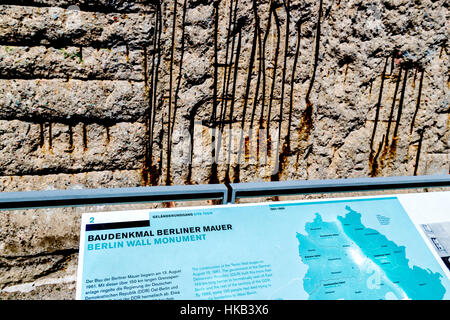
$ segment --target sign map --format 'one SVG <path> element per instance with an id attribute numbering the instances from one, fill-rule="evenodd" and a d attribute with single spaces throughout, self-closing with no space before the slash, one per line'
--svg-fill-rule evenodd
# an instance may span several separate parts
<path id="1" fill-rule="evenodd" d="M 339 299 L 364 300 L 392 299 L 437 300 L 450 298 L 450 286 L 449 271 L 423 226 L 450 222 L 448 191 L 418 194 L 314 200 L 143 210 L 84 214 L 82 219 L 77 291 L 77 299 L 187 299 L 288 299 L 335 300 Z M 439 209 L 427 213 L 430 202 Z"/>

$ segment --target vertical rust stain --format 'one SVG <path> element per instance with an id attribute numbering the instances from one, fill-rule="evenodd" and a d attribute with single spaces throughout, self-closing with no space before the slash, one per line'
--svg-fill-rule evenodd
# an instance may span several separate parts
<path id="1" fill-rule="evenodd" d="M 83 147 L 83 150 L 86 151 L 88 147 L 88 143 L 87 130 L 87 124 L 85 123 L 83 123 L 82 130 Z"/>
<path id="2" fill-rule="evenodd" d="M 323 0 L 320 0 L 319 4 L 318 17 L 316 25 L 316 35 L 315 50 L 314 59 L 313 72 L 311 78 L 310 84 L 305 98 L 307 108 L 311 105 L 312 107 L 312 103 L 310 101 L 310 96 L 315 79 L 319 56 L 320 42 L 321 25 L 322 9 Z"/>
<path id="3" fill-rule="evenodd" d="M 380 90 L 376 107 L 376 111 L 373 130 L 370 143 L 369 166 L 371 176 L 376 176 L 378 167 L 377 160 L 383 144 L 384 135 L 377 152 L 374 156 L 373 146 L 377 127 L 379 119 L 379 115 L 381 106 L 382 96 L 384 84 L 385 76 L 388 61 L 387 57 L 385 63 L 382 73 L 381 78 Z"/>
<path id="4" fill-rule="evenodd" d="M 157 2 L 156 5 L 156 9 L 153 37 L 152 49 L 151 53 L 152 57 L 152 62 L 150 72 L 148 72 L 147 61 L 147 48 L 144 48 L 144 65 L 146 82 L 148 82 L 148 73 L 150 76 L 150 86 L 148 90 L 148 110 L 146 113 L 146 140 L 144 162 L 141 174 L 141 182 L 144 186 L 151 185 L 157 185 L 160 177 L 157 165 L 153 163 L 154 130 L 154 126 L 156 114 L 156 105 L 158 101 L 158 84 L 159 68 L 161 60 L 161 45 L 162 23 L 161 3 Z"/>
<path id="5" fill-rule="evenodd" d="M 240 166 L 238 163 L 237 165 L 233 167 L 233 183 L 239 183 L 240 181 Z"/>
<path id="6" fill-rule="evenodd" d="M 110 127 L 109 125 L 105 125 L 106 137 L 106 144 L 108 145 L 110 142 Z"/>
<path id="7" fill-rule="evenodd" d="M 145 88 L 148 89 L 148 63 L 147 59 L 148 55 L 147 53 L 147 49 L 145 46 L 143 49 L 143 55 L 144 59 L 143 63 L 144 75 L 144 80 Z"/>
<path id="8" fill-rule="evenodd" d="M 234 33 L 238 32 L 238 39 L 236 51 L 236 56 L 234 72 L 233 77 L 233 82 L 231 98 L 229 118 L 229 132 L 232 133 L 232 127 L 234 111 L 236 90 L 237 82 L 239 67 L 240 54 L 241 50 L 242 34 L 242 30 L 244 19 L 239 19 L 235 26 Z M 226 172 L 225 176 L 226 182 L 231 182 L 230 175 L 231 164 L 228 160 Z M 230 134 L 228 144 L 228 159 L 231 159 L 232 139 L 232 134 Z"/>
<path id="9" fill-rule="evenodd" d="M 149 150 L 150 147 L 148 142 L 149 130 L 149 119 L 145 119 L 145 123 L 146 133 L 147 142 L 145 145 L 144 163 L 142 168 L 141 169 L 141 185 L 146 186 L 148 185 L 149 175 L 149 169 L 150 165 L 149 156 L 150 151 Z"/>
<path id="10" fill-rule="evenodd" d="M 147 142 L 145 146 L 144 164 L 141 170 L 141 185 L 147 186 L 149 178 L 149 152 L 150 154 L 149 148 L 150 148 L 148 140 L 149 140 L 149 134 L 150 126 L 148 116 L 145 120 L 146 134 Z M 149 89 L 148 84 L 148 66 L 147 49 L 145 46 L 143 49 L 143 60 L 144 78 L 145 92 L 148 96 L 150 101 L 152 99 L 152 95 Z M 128 54 L 127 59 L 128 61 Z"/>
<path id="11" fill-rule="evenodd" d="M 286 135 L 281 154 L 280 161 L 280 170 L 284 169 L 287 156 L 291 155 L 291 127 L 292 123 L 294 91 L 295 73 L 297 67 L 298 59 L 300 53 L 301 35 L 301 26 L 303 20 L 299 19 L 296 24 L 297 38 L 297 44 L 294 59 L 292 70 L 291 79 L 290 95 L 289 106 L 287 135 Z"/>
<path id="12" fill-rule="evenodd" d="M 419 129 L 418 132 L 420 136 L 419 138 L 418 147 L 417 151 L 415 164 L 414 169 L 414 171 L 413 175 L 416 176 L 417 174 L 419 163 L 420 156 L 422 145 L 423 138 L 424 132 L 425 129 L 423 128 L 421 129 Z"/>
<path id="13" fill-rule="evenodd" d="M 379 174 L 380 164 L 378 163 L 378 159 L 380 155 L 383 145 L 385 137 L 384 134 L 380 143 L 379 142 L 377 153 L 376 151 L 375 156 L 372 152 L 370 155 L 369 164 L 369 174 L 371 177 L 375 177 Z"/>
<path id="14" fill-rule="evenodd" d="M 388 147 L 387 154 L 388 158 L 387 160 L 387 164 L 395 158 L 399 139 L 398 132 L 400 124 L 400 122 L 402 114 L 404 98 L 405 93 L 406 85 L 408 70 L 406 67 L 405 69 L 403 81 L 399 102 L 397 113 L 397 118 L 395 122 L 395 125 L 391 143 Z"/>
<path id="15" fill-rule="evenodd" d="M 412 86 L 413 89 L 415 89 L 415 85 L 417 76 L 418 68 L 415 68 L 414 71 Z"/>
<path id="16" fill-rule="evenodd" d="M 235 6 L 233 11 L 233 0 L 231 0 L 230 3 L 228 24 L 226 40 L 225 61 L 224 73 L 222 87 L 222 91 L 221 108 L 219 117 L 220 125 L 219 127 L 222 131 L 224 127 L 224 121 L 226 117 L 226 113 L 228 100 L 228 90 L 230 79 L 231 70 L 232 70 L 233 55 L 235 40 L 234 34 L 231 35 L 232 27 L 236 22 L 236 15 L 238 1 L 236 1 Z M 217 141 L 216 154 L 219 154 L 221 146 L 221 140 Z M 232 35 L 232 41 L 231 54 L 229 54 L 229 50 L 230 38 Z M 227 60 L 230 55 L 230 61 Z"/>
<path id="17" fill-rule="evenodd" d="M 40 141 L 39 146 L 42 148 L 44 145 L 45 136 L 44 135 L 44 123 L 40 122 L 42 123 L 39 123 L 40 129 Z"/>
<path id="18" fill-rule="evenodd" d="M 248 162 L 250 158 L 250 140 L 249 136 L 247 136 L 245 137 L 244 146 L 244 151 L 245 161 Z"/>
<path id="19" fill-rule="evenodd" d="M 285 86 L 286 80 L 287 62 L 289 42 L 289 35 L 290 13 L 290 2 L 289 0 L 284 3 L 286 14 L 285 40 L 284 55 L 284 62 L 282 72 L 282 78 L 281 97 L 280 102 L 279 125 L 278 130 L 277 153 L 279 152 L 279 156 L 276 159 L 277 162 L 275 167 L 276 171 L 271 175 L 271 181 L 279 181 L 280 177 L 283 172 L 285 168 L 285 164 L 287 159 L 290 154 L 290 131 L 292 112 L 292 105 L 293 83 L 295 71 L 299 49 L 299 37 L 297 40 L 297 46 L 295 55 L 294 60 L 294 64 L 292 72 L 291 87 L 291 96 L 288 119 L 288 130 L 287 134 L 284 139 L 283 145 L 281 147 L 281 151 L 280 153 L 281 135 L 281 130 L 283 119 L 284 95 Z M 299 35 L 298 30 L 297 28 L 297 32 Z"/>
<path id="20" fill-rule="evenodd" d="M 219 182 L 218 176 L 218 172 L 216 160 L 216 149 L 217 141 L 216 143 L 217 118 L 218 96 L 217 94 L 218 90 L 218 40 L 219 16 L 219 5 L 220 1 L 214 1 L 214 33 L 213 37 L 214 39 L 214 66 L 213 83 L 212 112 L 211 117 L 212 127 L 213 133 L 211 139 L 211 157 L 212 163 L 210 172 L 209 183 L 214 184 Z"/>
<path id="21" fill-rule="evenodd" d="M 257 0 L 253 0 L 253 7 L 255 22 L 255 31 L 258 42 L 258 68 L 257 75 L 255 92 L 253 101 L 253 105 L 250 122 L 249 136 L 249 140 L 251 141 L 254 133 L 254 123 L 256 112 L 257 107 L 259 103 L 260 89 L 262 69 L 262 42 L 260 24 L 260 20 L 259 15 L 257 9 Z M 257 139 L 259 140 L 259 135 L 257 135 Z"/>
<path id="22" fill-rule="evenodd" d="M 271 117 L 272 106 L 274 98 L 275 87 L 277 75 L 278 61 L 280 46 L 281 31 L 280 30 L 280 22 L 276 10 L 281 4 L 275 2 L 271 2 L 270 7 L 270 11 L 272 15 L 273 13 L 277 33 L 276 38 L 276 43 L 275 54 L 273 58 L 274 68 L 273 66 L 272 80 L 269 97 L 269 101 L 266 122 L 266 134 L 268 138 L 267 150 L 265 163 L 268 163 L 268 159 L 271 155 L 271 147 L 272 141 L 270 135 L 270 125 L 272 120 Z M 268 24 L 267 33 L 264 40 L 267 40 L 268 33 L 270 29 L 271 21 L 271 15 L 269 15 L 269 19 Z M 278 158 L 275 154 L 275 170 L 277 170 L 278 164 Z M 261 118 L 263 115 L 263 109 L 261 112 Z M 265 88 L 265 77 L 263 77 L 264 83 Z"/>
<path id="23" fill-rule="evenodd" d="M 402 86 L 399 103 L 398 108 L 396 123 L 393 134 L 393 139 L 397 139 L 398 141 L 398 132 L 403 109 L 404 99 L 408 74 L 409 69 L 407 68 L 405 68 L 405 72 Z"/>
<path id="24" fill-rule="evenodd" d="M 297 129 L 298 135 L 298 145 L 302 142 L 308 142 L 313 126 L 313 121 L 312 116 L 313 110 L 311 104 L 307 104 L 305 110 L 303 111 L 298 130 Z M 298 150 L 297 153 L 295 167 L 296 171 L 298 169 L 300 156 L 304 155 L 303 159 L 306 160 L 307 156 L 308 156 L 312 149 L 312 145 L 308 145 L 304 150 Z M 305 156 L 306 150 L 308 152 Z"/>
<path id="25" fill-rule="evenodd" d="M 349 66 L 349 63 L 346 63 L 346 65 L 344 73 L 344 84 L 346 82 L 347 74 Z"/>
<path id="26" fill-rule="evenodd" d="M 79 61 L 80 63 L 83 62 L 83 47 L 81 46 L 79 46 L 79 50 L 78 55 Z"/>
<path id="27" fill-rule="evenodd" d="M 391 60 L 390 71 L 389 75 L 391 76 L 392 75 L 395 68 L 394 61 L 395 61 L 395 57 L 396 53 L 394 51 L 394 55 L 393 53 Z"/>
<path id="28" fill-rule="evenodd" d="M 171 182 L 171 150 L 172 138 L 171 131 L 172 133 L 171 127 L 172 105 L 172 100 L 173 78 L 173 65 L 174 61 L 175 41 L 176 28 L 177 12 L 177 5 L 178 1 L 176 0 L 174 2 L 173 17 L 170 52 L 169 77 L 169 94 L 168 103 L 167 138 L 167 154 L 166 171 L 166 175 L 165 184 L 170 186 Z"/>
<path id="29" fill-rule="evenodd" d="M 269 32 L 271 27 L 272 15 L 273 11 L 273 7 L 271 4 L 269 12 L 269 16 L 267 22 L 266 30 L 264 36 L 262 47 L 262 55 L 260 59 L 260 60 L 262 64 L 261 70 L 262 68 L 262 83 L 261 104 L 261 108 L 259 120 L 259 129 L 261 130 L 265 128 L 264 117 L 265 110 L 266 88 L 266 68 L 265 59 L 266 45 L 268 40 Z M 267 163 L 267 158 L 266 161 Z"/>
<path id="30" fill-rule="evenodd" d="M 385 147 L 387 148 L 389 144 L 389 139 L 390 129 L 392 121 L 395 104 L 399 86 L 400 85 L 402 70 L 402 68 L 400 68 L 397 78 L 394 94 L 392 101 L 392 103 L 389 117 L 388 122 L 387 128 L 385 136 Z"/>
<path id="31" fill-rule="evenodd" d="M 269 103 L 268 108 L 267 119 L 266 134 L 269 135 L 270 126 L 271 120 L 271 116 L 272 106 L 274 98 L 275 87 L 277 75 L 278 61 L 279 52 L 280 46 L 280 33 L 281 35 L 279 19 L 275 9 L 275 3 L 272 3 L 273 9 L 272 8 L 273 12 L 277 33 L 276 40 L 276 44 L 274 60 L 274 64 L 272 78 L 271 89 L 269 97 Z"/>
<path id="32" fill-rule="evenodd" d="M 299 141 L 308 141 L 313 125 L 313 120 L 312 116 L 313 112 L 313 108 L 312 104 L 307 104 L 307 105 L 302 115 L 298 131 L 298 137 Z"/>
<path id="33" fill-rule="evenodd" d="M 52 124 L 50 121 L 48 124 L 48 132 L 49 136 L 48 139 L 49 147 L 49 151 L 52 152 L 53 150 L 53 139 L 52 128 Z"/>
<path id="34" fill-rule="evenodd" d="M 189 133 L 189 155 L 187 173 L 185 184 L 193 184 L 192 179 L 193 158 L 194 138 L 194 134 L 195 118 L 197 114 L 198 109 L 209 101 L 209 97 L 205 99 L 198 102 L 193 106 L 189 112 L 189 125 L 188 129 Z"/>
<path id="35" fill-rule="evenodd" d="M 69 140 L 68 142 L 69 146 L 69 150 L 72 151 L 73 151 L 74 147 L 73 140 L 73 128 L 71 124 L 69 124 L 68 127 Z"/>
<path id="36" fill-rule="evenodd" d="M 269 159 L 271 157 L 272 143 L 272 139 L 270 133 L 268 135 L 266 132 L 266 154 Z M 265 164 L 269 163 L 267 161 L 267 157 L 265 163 Z"/>
<path id="37" fill-rule="evenodd" d="M 374 125 L 370 143 L 370 148 L 372 154 L 373 145 L 377 127 L 379 119 L 379 115 L 381 106 L 382 96 L 383 92 L 384 84 L 386 69 L 388 61 L 388 58 L 386 58 L 385 64 L 381 75 L 381 79 L 380 90 L 377 103 L 376 106 L 376 112 L 374 121 Z"/>
<path id="38" fill-rule="evenodd" d="M 257 46 L 258 35 L 258 31 L 255 27 L 253 34 L 252 45 L 248 67 L 248 72 L 242 109 L 241 128 L 239 144 L 238 156 L 237 163 L 234 169 L 234 182 L 236 183 L 240 182 L 240 169 L 242 153 L 242 148 L 244 136 L 245 121 L 247 112 L 249 97 L 255 58 Z M 256 0 L 253 3 L 253 7 L 255 22 L 255 26 L 257 21 Z M 245 137 L 248 139 L 248 136 Z"/>
<path id="39" fill-rule="evenodd" d="M 414 127 L 416 117 L 420 107 L 420 103 L 422 91 L 423 81 L 424 74 L 424 70 L 422 70 L 421 73 L 419 84 L 418 94 L 415 111 L 411 122 L 410 131 L 410 133 L 411 135 Z"/>
<path id="40" fill-rule="evenodd" d="M 192 171 L 193 151 L 193 147 L 194 143 L 193 138 L 194 131 L 193 122 L 192 120 L 189 127 L 190 137 L 190 149 L 188 163 L 187 174 L 185 183 L 188 185 L 192 185 L 193 184 L 192 179 Z"/>

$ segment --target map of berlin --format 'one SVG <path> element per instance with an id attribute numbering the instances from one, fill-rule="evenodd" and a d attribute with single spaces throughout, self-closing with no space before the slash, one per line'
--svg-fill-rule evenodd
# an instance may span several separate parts
<path id="1" fill-rule="evenodd" d="M 309 299 L 414 299 L 425 300 L 430 299 L 437 300 L 442 299 L 446 291 L 441 282 L 442 274 L 415 266 L 409 267 L 404 246 L 399 246 L 375 229 L 365 227 L 361 222 L 361 214 L 353 210 L 350 206 L 346 206 L 347 213 L 343 216 L 337 216 L 335 221 L 323 221 L 320 214 L 316 213 L 314 220 L 305 224 L 306 235 L 297 232 L 297 239 L 299 243 L 299 252 L 302 262 L 308 266 L 308 270 L 303 280 L 303 288 L 309 295 Z"/>

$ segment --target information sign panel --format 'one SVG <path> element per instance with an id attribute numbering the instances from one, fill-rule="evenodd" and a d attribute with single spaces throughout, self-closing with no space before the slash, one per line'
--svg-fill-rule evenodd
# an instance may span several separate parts
<path id="1" fill-rule="evenodd" d="M 445 250 L 449 249 L 445 234 L 450 220 L 450 192 L 434 192 L 401 195 L 284 202 L 161 209 L 83 214 L 82 218 L 77 288 L 77 299 L 317 299 L 450 299 L 450 274 L 445 261 L 437 248 L 435 238 Z M 436 237 L 428 236 L 427 230 L 439 233 Z"/>

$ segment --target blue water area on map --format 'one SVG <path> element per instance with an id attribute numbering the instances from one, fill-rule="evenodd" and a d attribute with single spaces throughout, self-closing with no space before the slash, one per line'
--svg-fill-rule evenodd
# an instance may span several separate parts
<path id="1" fill-rule="evenodd" d="M 317 212 L 314 220 L 305 224 L 306 235 L 298 233 L 296 237 L 299 242 L 299 253 L 303 263 L 308 266 L 308 270 L 303 280 L 303 288 L 309 295 L 309 299 L 422 299 L 442 299 L 446 291 L 440 280 L 442 275 L 416 266 L 410 267 L 406 258 L 404 246 L 399 246 L 378 231 L 364 226 L 361 222 L 361 214 L 346 206 L 347 213 L 343 216 L 337 216 L 337 221 L 323 221 L 322 216 Z"/>

